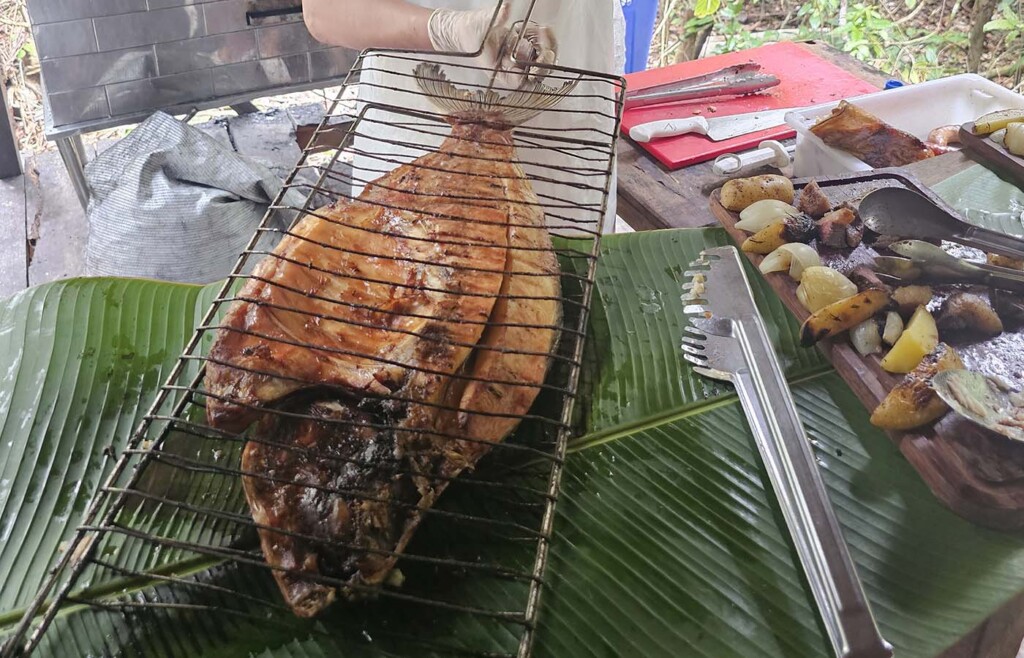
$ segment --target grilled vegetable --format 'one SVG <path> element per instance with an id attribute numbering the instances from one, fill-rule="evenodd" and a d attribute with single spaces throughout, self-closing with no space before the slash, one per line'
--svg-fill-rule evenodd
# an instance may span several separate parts
<path id="1" fill-rule="evenodd" d="M 765 274 L 789 270 L 790 277 L 799 282 L 806 268 L 820 265 L 820 258 L 817 251 L 811 246 L 800 243 L 786 243 L 765 257 L 759 266 L 759 270 Z"/>
<path id="2" fill-rule="evenodd" d="M 891 373 L 908 373 L 915 369 L 924 357 L 935 349 L 938 343 L 938 331 L 934 319 L 925 306 L 919 306 L 901 336 L 881 361 L 881 367 Z"/>
<path id="3" fill-rule="evenodd" d="M 850 330 L 850 336 L 851 342 L 860 355 L 864 356 L 881 351 L 881 338 L 876 320 L 872 317 L 857 325 Z"/>
<path id="4" fill-rule="evenodd" d="M 873 316 L 889 303 L 889 295 L 883 290 L 868 290 L 828 305 L 808 317 L 801 328 L 801 345 L 810 346 L 826 338 L 836 335 L 861 323 Z"/>
<path id="5" fill-rule="evenodd" d="M 766 199 L 753 203 L 740 213 L 740 219 L 735 226 L 739 229 L 751 233 L 756 233 L 775 221 L 788 216 L 795 216 L 801 214 L 798 210 L 788 203 L 774 199 Z"/>
<path id="6" fill-rule="evenodd" d="M 831 208 L 831 203 L 815 181 L 813 180 L 802 189 L 797 207 L 799 211 L 803 212 L 816 219 L 820 218 L 828 212 Z"/>
<path id="7" fill-rule="evenodd" d="M 954 369 L 962 369 L 964 364 L 954 349 L 942 342 L 928 355 L 898 384 L 894 387 L 873 412 L 870 419 L 875 426 L 890 430 L 909 430 L 934 421 L 946 413 L 948 407 L 931 387 L 931 380 L 938 372 Z"/>
<path id="8" fill-rule="evenodd" d="M 892 297 L 897 306 L 899 311 L 904 317 L 908 317 L 914 313 L 918 307 L 927 305 L 931 300 L 933 296 L 933 291 L 929 286 L 919 285 L 911 285 L 897 288 L 893 291 Z"/>
<path id="9" fill-rule="evenodd" d="M 986 337 L 995 336 L 1003 332 L 1003 323 L 991 305 L 983 298 L 974 294 L 959 292 L 951 295 L 944 302 L 938 314 L 936 325 L 941 332 L 964 332 Z"/>
<path id="10" fill-rule="evenodd" d="M 786 177 L 778 175 L 764 175 L 748 178 L 728 181 L 721 189 L 720 199 L 722 204 L 726 209 L 736 212 L 742 211 L 757 201 L 768 199 L 773 199 L 792 204 L 794 197 L 794 190 L 792 182 Z"/>
<path id="11" fill-rule="evenodd" d="M 882 337 L 883 342 L 889 345 L 894 345 L 897 341 L 904 330 L 904 322 L 900 314 L 894 311 L 889 311 L 886 316 Z"/>
<path id="12" fill-rule="evenodd" d="M 1017 122 L 1007 126 L 1003 144 L 1008 151 L 1012 154 L 1020 156 L 1024 156 L 1024 123 Z"/>
<path id="13" fill-rule="evenodd" d="M 857 286 L 839 272 L 829 267 L 814 266 L 806 269 L 803 273 L 800 285 L 797 290 L 797 298 L 807 310 L 813 313 L 835 302 L 851 297 L 857 293 Z"/>
<path id="14" fill-rule="evenodd" d="M 1016 122 L 1024 121 L 1024 109 L 1011 109 L 998 111 L 987 114 L 976 120 L 972 132 L 977 135 L 986 135 L 1008 127 L 1011 123 Z"/>
<path id="15" fill-rule="evenodd" d="M 744 252 L 768 255 L 786 243 L 797 242 L 805 243 L 814 238 L 816 225 L 809 216 L 801 214 L 794 217 L 787 217 L 773 223 L 746 239 L 741 247 Z"/>

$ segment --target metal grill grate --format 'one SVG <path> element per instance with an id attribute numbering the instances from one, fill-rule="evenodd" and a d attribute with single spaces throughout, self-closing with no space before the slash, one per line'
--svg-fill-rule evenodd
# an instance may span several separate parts
<path id="1" fill-rule="evenodd" d="M 545 215 L 553 246 L 509 247 L 508 253 L 550 251 L 559 258 L 561 319 L 555 326 L 523 319 L 487 320 L 483 325 L 560 332 L 551 354 L 505 345 L 488 347 L 496 354 L 548 357 L 549 371 L 528 414 L 467 409 L 452 400 L 426 401 L 402 389 L 365 397 L 368 413 L 335 417 L 316 404 L 338 394 L 285 370 L 250 370 L 246 375 L 305 385 L 305 396 L 258 411 L 276 431 L 215 429 L 207 421 L 208 406 L 228 402 L 238 409 L 255 406 L 204 387 L 210 368 L 246 369 L 209 355 L 214 338 L 230 330 L 302 356 L 360 358 L 451 381 L 476 382 L 471 370 L 451 372 L 380 355 L 221 324 L 232 305 L 243 303 L 279 314 L 305 314 L 309 323 L 334 322 L 371 331 L 392 320 L 393 335 L 440 342 L 451 348 L 482 346 L 435 338 L 396 325 L 420 317 L 415 311 L 331 298 L 273 278 L 254 266 L 267 258 L 301 267 L 309 276 L 456 298 L 485 294 L 388 279 L 381 269 L 332 271 L 329 257 L 314 262 L 292 259 L 266 246 L 287 236 L 331 254 L 425 272 L 442 267 L 469 280 L 496 272 L 481 263 L 439 264 L 426 249 L 402 257 L 351 244 L 330 244 L 296 232 L 299 220 L 313 216 L 356 234 L 457 252 L 494 248 L 464 235 L 413 236 L 400 225 L 346 224 L 348 215 L 324 209 L 324 203 L 358 199 L 394 214 L 423 213 L 416 199 L 435 199 L 431 191 L 379 184 L 376 196 L 358 193 L 396 167 L 422 175 L 431 166 L 413 159 L 435 152 L 452 131 L 442 114 L 425 103 L 443 82 L 417 87 L 410 68 L 421 61 L 411 52 L 369 51 L 361 55 L 344 87 L 387 89 L 387 100 L 364 102 L 351 117 L 342 90 L 163 387 L 86 514 L 74 538 L 2 651 L 2 655 L 64 655 L 64 638 L 102 637 L 90 653 L 216 655 L 218 640 L 252 641 L 252 650 L 304 640 L 328 647 L 333 637 L 361 638 L 367 656 L 528 656 L 533 642 L 567 438 L 570 434 L 603 217 L 606 213 L 624 84 L 620 78 L 553 66 L 546 83 L 567 93 L 560 103 L 514 131 L 518 159 Z M 257 444 L 297 462 L 355 474 L 356 487 L 302 480 L 300 489 L 323 500 L 383 506 L 391 519 L 424 518 L 405 550 L 274 527 L 275 537 L 328 551 L 400 561 L 383 587 L 351 580 L 351 574 L 267 563 L 243 489 L 243 478 L 279 489 L 296 483 L 287 468 L 247 470 L 241 461 L 245 446 Z M 501 443 L 434 428 L 430 446 L 456 451 L 481 445 L 490 452 L 465 473 L 393 451 L 403 433 L 425 433 L 398 420 L 414 405 L 445 412 L 521 420 L 514 434 Z M 288 608 L 272 576 L 276 570 L 365 600 L 337 601 L 314 619 L 300 619 Z M 327 452 L 319 445 L 286 440 L 304 423 L 322 433 L 339 428 L 373 432 L 385 448 Z M 494 74 L 455 56 L 436 57 L 449 81 L 494 103 Z M 447 490 L 426 509 L 412 496 L 378 491 L 366 482 L 382 472 L 394 480 Z M 462 181 L 494 178 L 485 170 L 493 164 L 485 150 L 472 162 L 432 172 Z M 469 190 L 445 190 L 445 200 L 470 211 L 503 200 Z M 314 146 L 333 134 L 343 146 L 324 167 L 311 163 Z M 469 236 L 480 218 L 436 212 L 431 221 L 459 220 Z M 316 314 L 280 299 L 318 300 L 336 312 Z M 282 294 L 273 300 L 251 294 L 257 281 Z M 491 376 L 486 384 L 522 384 L 521 380 Z M 540 301 L 547 298 L 501 293 L 497 298 Z M 341 166 L 343 153 L 355 157 L 355 169 Z M 204 632 L 182 638 L 180 629 L 195 626 Z M 552 152 L 560 155 L 557 167 L 547 163 Z M 497 105 L 517 105 L 514 95 Z M 537 270 L 511 273 L 537 277 Z"/>

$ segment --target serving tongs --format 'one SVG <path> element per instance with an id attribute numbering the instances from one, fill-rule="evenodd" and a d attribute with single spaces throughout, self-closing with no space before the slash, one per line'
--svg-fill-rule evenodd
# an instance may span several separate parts
<path id="1" fill-rule="evenodd" d="M 842 658 L 886 658 L 892 655 L 892 647 L 879 633 L 824 486 L 809 441 L 798 416 L 791 394 L 754 299 L 737 250 L 729 246 L 704 250 L 687 275 L 693 279 L 684 286 L 684 312 L 689 316 L 682 345 L 685 357 L 701 375 L 734 383 L 802 566 L 836 656 Z"/>
<path id="2" fill-rule="evenodd" d="M 1024 240 L 1003 233 L 972 225 L 942 208 L 915 191 L 900 187 L 887 187 L 872 191 L 861 200 L 858 206 L 858 212 L 867 228 L 879 234 L 906 238 L 946 240 L 1015 259 L 1024 259 Z"/>
<path id="3" fill-rule="evenodd" d="M 875 256 L 875 269 L 878 274 L 903 282 L 926 281 L 934 283 L 973 284 L 1024 294 L 1024 272 L 986 263 L 969 261 L 956 257 L 934 244 L 919 240 L 901 240 L 888 245 L 890 250 L 897 253 L 899 257 Z"/>
<path id="4" fill-rule="evenodd" d="M 632 91 L 627 91 L 624 102 L 625 109 L 673 102 L 692 101 L 727 96 L 736 96 L 759 92 L 780 84 L 780 79 L 774 75 L 760 73 L 761 66 L 753 62 L 728 67 L 710 73 Z"/>

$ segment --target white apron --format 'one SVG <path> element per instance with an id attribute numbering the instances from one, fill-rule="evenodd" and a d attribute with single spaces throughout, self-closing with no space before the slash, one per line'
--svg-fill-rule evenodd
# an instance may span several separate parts
<path id="1" fill-rule="evenodd" d="M 600 210 L 601 199 L 605 182 L 603 171 L 608 167 L 607 152 L 614 126 L 614 105 L 609 100 L 615 92 L 611 84 L 604 82 L 580 83 L 570 98 L 522 126 L 522 131 L 536 129 L 539 134 L 556 138 L 526 138 L 539 148 L 519 147 L 519 159 L 548 213 L 547 222 L 553 233 L 564 235 L 578 234 L 574 228 L 612 232 L 615 224 L 615 175 L 614 160 L 607 208 L 603 216 Z M 620 0 L 537 0 L 531 21 L 551 27 L 558 42 L 558 65 L 620 75 L 624 66 L 624 22 Z M 353 141 L 353 195 L 358 195 L 366 183 L 438 146 L 448 131 L 446 126 L 369 106 Z M 372 103 L 435 113 L 439 111 L 420 92 L 411 75 L 419 56 L 374 55 L 365 60 L 359 88 L 359 110 Z M 414 0 L 415 4 L 431 8 L 476 9 L 493 7 L 496 0 Z M 487 73 L 443 67 L 455 83 L 487 83 Z M 603 143 L 602 152 L 558 141 L 557 136 L 571 136 Z M 525 14 L 530 0 L 505 0 L 512 4 L 511 21 L 520 20 Z M 469 59 L 451 60 L 432 55 L 421 57 L 427 61 L 467 63 Z M 553 88 L 563 83 L 549 78 L 545 83 Z M 596 161 L 599 154 L 605 162 Z"/>

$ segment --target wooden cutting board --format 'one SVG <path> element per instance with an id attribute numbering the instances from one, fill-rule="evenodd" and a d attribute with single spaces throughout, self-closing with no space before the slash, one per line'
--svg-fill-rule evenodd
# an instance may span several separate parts
<path id="1" fill-rule="evenodd" d="M 791 42 L 781 42 L 748 50 L 686 62 L 674 66 L 640 72 L 626 76 L 628 87 L 631 91 L 683 79 L 751 61 L 761 64 L 765 73 L 775 74 L 781 81 L 779 85 L 764 92 L 745 96 L 632 108 L 624 112 L 622 122 L 623 135 L 636 125 L 656 120 L 693 117 L 698 114 L 710 118 L 774 109 L 808 106 L 879 90 L 875 85 L 860 78 L 820 56 L 804 45 Z M 682 135 L 638 145 L 669 169 L 676 169 L 713 159 L 721 154 L 755 148 L 762 140 L 791 138 L 796 134 L 787 124 L 777 127 L 718 142 L 699 135 Z"/>
<path id="2" fill-rule="evenodd" d="M 890 436 L 936 496 L 953 511 L 976 523 L 999 529 L 1018 529 L 1024 527 L 1024 445 L 977 431 L 973 425 L 951 413 L 936 424 L 907 433 L 891 432 Z M 844 335 L 817 345 L 868 410 L 872 410 L 903 377 L 882 370 L 878 356 L 860 357 Z M 960 354 L 969 368 L 1003 376 L 1024 386 L 1024 328 L 1016 328 L 991 339 L 964 343 L 948 341 Z M 927 195 L 936 203 L 955 213 L 912 176 L 901 170 L 877 170 L 870 172 L 816 179 L 834 206 L 847 200 L 855 203 L 870 191 L 882 186 L 903 186 Z M 767 281 L 801 323 L 809 314 L 796 297 L 797 284 L 785 272 L 766 275 Z M 826 251 L 822 253 L 822 263 L 846 272 L 857 264 L 870 261 L 876 252 L 864 245 L 853 251 Z M 735 228 L 738 215 L 722 207 L 717 189 L 711 196 L 711 210 L 739 247 L 749 234 Z M 756 267 L 764 256 L 746 254 Z M 798 192 L 809 180 L 795 180 Z"/>

